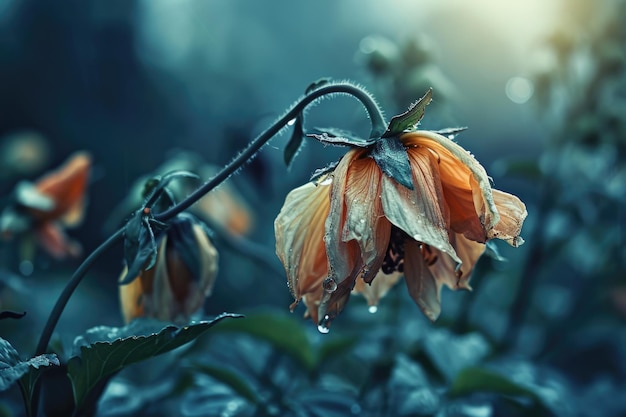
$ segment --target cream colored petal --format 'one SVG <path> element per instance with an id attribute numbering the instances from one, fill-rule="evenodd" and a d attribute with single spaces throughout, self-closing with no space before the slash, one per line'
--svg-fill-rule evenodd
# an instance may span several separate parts
<path id="1" fill-rule="evenodd" d="M 527 215 L 527 211 L 523 202 L 516 196 L 494 189 L 493 194 L 494 200 L 500 214 L 500 220 L 488 234 L 489 239 L 497 238 L 504 240 L 512 246 L 517 247 L 522 245 L 525 241 L 519 236 L 524 220 Z"/>
<path id="2" fill-rule="evenodd" d="M 453 141 L 436 133 L 428 131 L 416 131 L 402 135 L 401 139 L 405 146 L 413 145 L 424 146 L 436 152 L 439 157 L 440 170 L 444 181 L 451 185 L 455 185 L 463 189 L 471 187 L 476 213 L 484 226 L 485 230 L 490 230 L 499 220 L 499 215 L 492 194 L 488 175 L 482 166 L 469 152 Z M 469 170 L 478 188 L 468 183 L 467 174 Z"/>
<path id="3" fill-rule="evenodd" d="M 440 314 L 441 310 L 440 303 L 440 286 L 431 273 L 422 255 L 420 248 L 420 244 L 416 241 L 407 238 L 405 245 L 405 252 L 404 269 L 405 281 L 410 295 L 427 317 L 432 321 L 436 320 Z"/>
<path id="4" fill-rule="evenodd" d="M 355 286 L 352 292 L 356 294 L 362 294 L 367 301 L 369 306 L 376 306 L 381 298 L 383 298 L 388 292 L 398 281 L 403 275 L 399 272 L 395 272 L 391 274 L 386 274 L 379 272 L 374 278 L 370 284 L 366 283 L 363 279 L 357 278 Z"/>
<path id="5" fill-rule="evenodd" d="M 382 171 L 371 157 L 361 157 L 352 161 L 348 170 L 345 197 L 346 219 L 343 226 L 342 239 L 345 243 L 353 239 L 358 243 L 361 253 L 361 258 L 366 268 L 362 271 L 363 278 L 367 281 L 371 281 L 382 265 L 390 238 L 391 225 L 384 215 L 381 196 Z"/>
<path id="6" fill-rule="evenodd" d="M 422 242 L 439 249 L 448 254 L 455 260 L 460 261 L 449 241 L 448 229 L 449 219 L 438 174 L 438 170 L 430 153 L 408 152 L 410 162 L 413 175 L 414 190 L 410 190 L 385 175 L 382 180 L 382 203 L 385 215 L 390 222 L 405 232 L 416 241 Z"/>
<path id="7" fill-rule="evenodd" d="M 295 299 L 299 300 L 303 295 L 316 291 L 328 274 L 328 263 L 324 243 L 325 223 L 329 210 L 329 194 L 331 179 L 327 178 L 318 184 L 308 183 L 291 191 L 286 198 L 285 203 L 275 221 L 276 252 L 286 271 L 289 287 Z"/>

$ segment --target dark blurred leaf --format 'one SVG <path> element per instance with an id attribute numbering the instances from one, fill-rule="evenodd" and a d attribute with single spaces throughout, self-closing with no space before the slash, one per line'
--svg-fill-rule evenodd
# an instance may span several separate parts
<path id="1" fill-rule="evenodd" d="M 26 314 L 26 312 L 18 313 L 11 311 L 1 311 L 0 314 L 0 320 L 5 319 L 10 319 L 8 318 L 15 319 L 19 319 L 23 318 Z"/>
<path id="2" fill-rule="evenodd" d="M 348 131 L 337 128 L 322 128 L 316 127 L 313 131 L 314 133 L 307 134 L 307 136 L 315 139 L 323 143 L 328 144 L 342 146 L 346 146 L 367 147 L 375 143 L 375 139 L 364 139 Z"/>
<path id="3" fill-rule="evenodd" d="M 221 332 L 231 331 L 236 332 L 241 332 L 266 341 L 275 347 L 291 356 L 297 360 L 308 370 L 312 370 L 317 365 L 316 357 L 311 344 L 303 327 L 299 322 L 287 316 L 271 313 L 258 313 L 260 314 L 247 315 L 245 320 L 241 320 L 225 322 L 215 330 Z"/>
<path id="4" fill-rule="evenodd" d="M 334 357 L 340 357 L 345 355 L 347 351 L 354 347 L 358 340 L 357 336 L 335 336 L 328 341 L 322 344 L 317 350 L 317 355 L 316 355 L 318 364 L 322 364 Z"/>
<path id="5" fill-rule="evenodd" d="M 485 338 L 480 333 L 471 333 L 463 335 L 457 335 L 446 329 L 432 329 L 427 335 L 424 341 L 424 350 L 435 366 L 439 371 L 448 381 L 452 381 L 456 376 L 458 372 L 467 367 L 475 365 L 489 354 L 491 349 Z"/>
<path id="6" fill-rule="evenodd" d="M 239 395 L 253 403 L 258 403 L 259 399 L 257 394 L 253 388 L 242 378 L 234 372 L 233 372 L 228 369 L 206 364 L 195 364 L 193 369 L 208 375 L 214 379 L 223 383 L 229 387 Z"/>
<path id="7" fill-rule="evenodd" d="M 417 102 L 410 106 L 409 111 L 393 117 L 390 122 L 386 132 L 382 136 L 385 137 L 395 136 L 402 133 L 406 130 L 410 130 L 415 128 L 423 117 L 424 115 L 426 106 L 432 101 L 432 88 L 430 88 L 423 97 L 420 98 Z"/>
<path id="8" fill-rule="evenodd" d="M 483 392 L 495 393 L 503 396 L 518 397 L 525 397 L 531 399 L 541 412 L 549 415 L 552 413 L 550 408 L 534 390 L 517 383 L 513 381 L 509 378 L 494 371 L 482 368 L 472 367 L 464 370 L 460 372 L 447 393 L 451 397 L 457 397 L 466 396 L 474 393 Z"/>
<path id="9" fill-rule="evenodd" d="M 406 149 L 397 137 L 394 136 L 377 141 L 371 151 L 371 155 L 384 173 L 398 182 L 410 190 L 414 189 L 411 167 L 410 166 Z"/>
<path id="10" fill-rule="evenodd" d="M 441 403 L 439 394 L 435 390 L 430 384 L 426 374 L 418 364 L 412 361 L 405 356 L 401 354 L 396 357 L 396 360 L 389 383 L 389 404 L 395 415 L 403 416 L 408 415 L 433 415 L 439 408 Z"/>
<path id="11" fill-rule="evenodd" d="M 161 329 L 158 333 L 152 333 L 156 321 L 148 321 L 136 320 L 124 328 L 113 328 L 102 326 L 96 328 L 80 340 L 85 341 L 91 339 L 96 335 L 100 336 L 105 340 L 115 339 L 112 341 L 98 341 L 89 345 L 80 347 L 80 356 L 75 356 L 68 361 L 68 373 L 72 382 L 77 408 L 80 408 L 85 398 L 101 379 L 111 375 L 129 365 L 175 349 L 197 338 L 217 323 L 226 318 L 238 318 L 244 316 L 225 313 L 210 321 L 197 322 L 181 328 L 171 325 Z M 131 330 L 136 335 L 125 337 Z"/>
<path id="12" fill-rule="evenodd" d="M 21 360 L 17 351 L 13 348 L 9 342 L 0 337 L 0 392 L 8 389 L 11 385 L 30 371 L 39 369 L 41 367 L 45 367 L 54 365 L 59 366 L 59 360 L 55 354 L 45 354 L 34 357 L 26 361 Z"/>
<path id="13" fill-rule="evenodd" d="M 361 410 L 354 393 L 342 391 L 332 391 L 317 389 L 307 389 L 296 395 L 290 401 L 293 409 L 298 411 L 297 416 L 308 417 L 343 417 L 351 415 L 359 415 Z"/>
<path id="14" fill-rule="evenodd" d="M 532 180 L 542 180 L 543 174 L 539 166 L 538 160 L 508 159 L 510 160 L 498 160 L 493 165 L 493 169 L 499 177 L 517 177 Z"/>
<path id="15" fill-rule="evenodd" d="M 195 386 L 187 390 L 184 395 L 181 402 L 180 409 L 181 414 L 186 417 L 222 416 L 237 417 L 246 417 L 254 415 L 256 407 L 237 395 L 232 389 L 207 376 L 196 379 Z"/>

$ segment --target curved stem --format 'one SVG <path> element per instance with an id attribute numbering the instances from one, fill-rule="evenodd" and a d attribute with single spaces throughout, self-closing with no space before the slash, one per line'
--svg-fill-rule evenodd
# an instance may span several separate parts
<path id="1" fill-rule="evenodd" d="M 49 316 L 41 335 L 36 349 L 35 356 L 45 353 L 54 330 L 67 303 L 75 290 L 93 263 L 107 250 L 115 244 L 123 237 L 125 229 L 121 228 L 111 236 L 88 256 L 78 268 L 73 275 L 59 296 L 55 305 Z M 37 416 L 39 404 L 39 395 L 41 380 L 35 382 L 31 399 L 30 408 L 33 416 Z"/>
<path id="2" fill-rule="evenodd" d="M 35 356 L 43 354 L 47 349 L 51 336 L 66 305 L 75 290 L 88 270 L 97 258 L 98 258 L 107 250 L 119 241 L 124 233 L 125 228 L 121 228 L 111 236 L 88 256 L 74 273 L 70 280 L 60 295 L 53 309 L 48 318 L 48 320 L 41 335 L 36 349 Z"/>
<path id="3" fill-rule="evenodd" d="M 324 95 L 340 93 L 352 95 L 364 105 L 372 124 L 371 138 L 380 137 L 386 130 L 386 123 L 381 111 L 371 95 L 360 87 L 347 83 L 325 85 L 325 86 L 313 91 L 296 102 L 288 112 L 255 139 L 231 162 L 218 173 L 178 204 L 161 213 L 155 214 L 154 218 L 159 221 L 165 222 L 188 208 L 203 196 L 225 180 L 251 158 L 255 155 L 257 151 L 282 129 L 288 122 L 296 117 L 307 106 Z"/>

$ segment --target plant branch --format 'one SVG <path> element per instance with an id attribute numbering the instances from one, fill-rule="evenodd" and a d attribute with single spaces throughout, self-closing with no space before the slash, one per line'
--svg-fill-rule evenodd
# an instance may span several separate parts
<path id="1" fill-rule="evenodd" d="M 252 157 L 274 136 L 309 105 L 318 99 L 325 95 L 341 93 L 351 95 L 357 99 L 364 105 L 372 124 L 372 132 L 370 137 L 380 137 L 386 130 L 386 123 L 381 111 L 372 97 L 363 89 L 355 85 L 347 83 L 338 83 L 324 86 L 311 92 L 303 97 L 291 107 L 289 111 L 255 139 L 231 162 L 213 177 L 176 205 L 163 212 L 155 214 L 154 218 L 158 221 L 165 222 L 188 208 L 203 196 L 224 181 Z"/>

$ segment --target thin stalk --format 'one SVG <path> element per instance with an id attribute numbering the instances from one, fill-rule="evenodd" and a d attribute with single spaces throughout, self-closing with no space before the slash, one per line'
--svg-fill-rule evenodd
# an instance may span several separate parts
<path id="1" fill-rule="evenodd" d="M 59 296 L 56 303 L 49 316 L 46 324 L 42 332 L 36 349 L 35 356 L 45 353 L 48 347 L 51 337 L 63 311 L 78 285 L 94 262 L 107 250 L 116 244 L 123 237 L 125 228 L 121 228 L 111 236 L 87 257 L 74 273 L 70 280 Z M 30 407 L 31 412 L 33 416 L 37 416 L 39 404 L 40 379 L 35 384 L 33 391 Z"/>
<path id="2" fill-rule="evenodd" d="M 310 104 L 321 97 L 330 94 L 342 93 L 352 95 L 364 105 L 372 124 L 372 132 L 370 137 L 380 137 L 386 130 L 386 123 L 381 111 L 373 99 L 364 89 L 351 84 L 344 83 L 328 85 L 313 91 L 296 102 L 288 112 L 255 139 L 232 161 L 213 177 L 176 205 L 163 212 L 155 214 L 154 218 L 158 221 L 165 222 L 188 208 L 207 193 L 224 181 L 251 158 L 274 136 L 290 121 L 295 118 Z"/>

